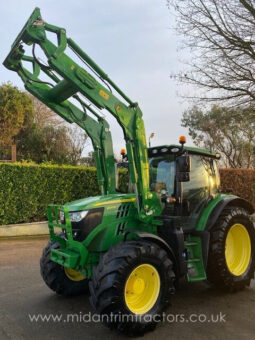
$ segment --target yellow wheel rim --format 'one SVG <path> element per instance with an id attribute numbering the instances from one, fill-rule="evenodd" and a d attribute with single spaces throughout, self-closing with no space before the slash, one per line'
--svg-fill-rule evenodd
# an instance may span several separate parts
<path id="1" fill-rule="evenodd" d="M 160 278 L 158 272 L 155 267 L 149 264 L 142 264 L 137 267 L 132 271 L 127 280 L 125 286 L 125 301 L 127 306 L 132 313 L 141 315 L 147 313 L 155 304 L 159 295 L 160 289 Z"/>
<path id="2" fill-rule="evenodd" d="M 66 275 L 70 280 L 75 281 L 81 281 L 85 279 L 85 277 L 79 272 L 70 268 L 66 268 L 65 266 L 64 270 Z"/>
<path id="3" fill-rule="evenodd" d="M 247 230 L 244 225 L 240 224 L 234 224 L 229 230 L 226 238 L 225 255 L 227 265 L 229 270 L 233 275 L 238 276 L 242 275 L 247 269 L 249 265 L 251 256 L 251 242 L 249 234 Z"/>

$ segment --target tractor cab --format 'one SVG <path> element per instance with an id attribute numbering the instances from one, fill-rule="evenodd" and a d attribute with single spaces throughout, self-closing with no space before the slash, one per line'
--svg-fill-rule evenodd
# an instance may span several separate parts
<path id="1" fill-rule="evenodd" d="M 149 178 L 149 185 L 150 191 L 155 192 L 160 202 L 162 210 L 161 216 L 165 219 L 172 218 L 172 223 L 179 226 L 181 225 L 184 230 L 190 230 L 194 229 L 202 212 L 209 202 L 219 194 L 220 190 L 220 178 L 218 168 L 216 162 L 220 158 L 220 154 L 212 152 L 208 150 L 192 147 L 184 146 L 186 139 L 182 136 L 180 139 L 180 145 L 165 145 L 148 148 Z M 122 161 L 117 163 L 117 168 L 129 170 L 129 165 L 125 149 L 121 150 Z M 135 191 L 129 177 L 125 190 L 130 193 Z M 116 185 L 117 190 L 121 189 Z"/>
<path id="2" fill-rule="evenodd" d="M 215 161 L 220 158 L 219 154 L 211 152 L 205 149 L 200 149 L 193 147 L 186 147 L 178 145 L 165 145 L 148 149 L 150 184 L 150 190 L 155 191 L 161 203 L 162 209 L 162 214 L 165 218 L 176 217 L 175 221 L 179 224 L 181 218 L 181 224 L 184 230 L 190 230 L 195 228 L 198 220 L 202 212 L 209 202 L 219 194 L 220 186 L 220 179 L 218 169 Z"/>

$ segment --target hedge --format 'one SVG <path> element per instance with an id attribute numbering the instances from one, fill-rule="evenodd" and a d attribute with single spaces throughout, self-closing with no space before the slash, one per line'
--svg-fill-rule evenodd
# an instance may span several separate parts
<path id="1" fill-rule="evenodd" d="M 19 164 L 0 164 L 0 224 L 6 224 L 37 221 L 46 219 L 46 206 L 50 203 L 57 203 L 61 204 L 69 201 L 87 196 L 97 195 L 99 191 L 97 184 L 96 174 L 95 169 L 80 167 L 45 165 L 40 166 Z"/>
<path id="2" fill-rule="evenodd" d="M 255 169 L 220 169 L 221 184 L 221 188 L 222 192 L 228 191 L 228 189 L 232 189 L 232 193 L 245 199 L 252 203 L 255 209 Z"/>
<path id="3" fill-rule="evenodd" d="M 41 221 L 46 219 L 46 208 L 49 203 L 62 204 L 69 201 L 99 194 L 99 189 L 97 183 L 96 172 L 96 168 L 48 165 L 42 165 L 22 164 L 18 163 L 10 164 L 0 164 L 0 225 L 26 222 Z M 251 170 L 239 169 L 220 169 L 223 192 L 230 188 L 233 190 L 233 193 L 244 198 L 253 203 L 255 208 L 254 186 L 255 180 L 255 169 Z M 121 190 L 126 191 L 127 183 L 126 171 L 120 171 L 119 185 Z"/>
<path id="4" fill-rule="evenodd" d="M 0 164 L 0 225 L 46 220 L 46 208 L 48 204 L 62 204 L 73 200 L 91 196 L 95 196 L 100 194 L 99 188 L 97 183 L 96 168 L 66 166 L 48 165 L 20 164 L 21 163 L 7 164 Z M 125 171 L 120 171 L 119 185 L 121 190 L 125 190 L 127 181 L 125 175 Z"/>

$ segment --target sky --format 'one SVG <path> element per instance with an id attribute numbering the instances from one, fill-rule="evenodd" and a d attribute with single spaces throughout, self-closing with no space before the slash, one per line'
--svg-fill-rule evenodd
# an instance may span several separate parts
<path id="1" fill-rule="evenodd" d="M 3 67 L 2 63 L 9 51 L 12 43 L 32 12 L 35 7 L 40 7 L 43 19 L 49 23 L 66 28 L 68 37 L 72 38 L 110 77 L 133 101 L 138 102 L 142 110 L 145 123 L 147 138 L 153 131 L 156 135 L 151 141 L 152 145 L 159 145 L 177 143 L 180 135 L 188 135 L 187 130 L 181 127 L 180 121 L 183 111 L 187 108 L 187 104 L 177 96 L 178 87 L 174 80 L 169 75 L 181 69 L 180 55 L 177 51 L 178 43 L 178 38 L 173 29 L 175 19 L 166 6 L 166 0 L 95 0 L 91 1 L 77 0 L 13 0 L 5 1 L 1 0 L 0 5 L 0 39 L 1 43 L 0 52 L 0 83 L 10 81 L 18 87 L 23 88 L 23 84 L 16 73 L 8 70 Z M 112 131 L 115 153 L 118 154 L 120 149 L 124 146 L 122 131 L 112 116 L 106 115 Z M 88 145 L 86 152 L 91 149 Z M 187 144 L 191 144 L 190 137 Z"/>

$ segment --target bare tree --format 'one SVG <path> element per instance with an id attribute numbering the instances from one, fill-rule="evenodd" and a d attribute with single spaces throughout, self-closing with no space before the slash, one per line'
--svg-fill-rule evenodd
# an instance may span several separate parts
<path id="1" fill-rule="evenodd" d="M 182 126 L 188 128 L 189 134 L 192 138 L 195 145 L 219 152 L 221 153 L 222 157 L 220 163 L 223 167 L 240 168 L 255 168 L 255 146 L 254 131 L 255 127 L 254 110 L 250 109 L 230 108 L 215 105 L 208 110 L 195 106 L 184 112 L 182 119 Z"/>
<path id="2" fill-rule="evenodd" d="M 70 124 L 60 117 L 53 111 L 32 95 L 28 94 L 32 101 L 33 113 L 32 119 L 26 124 L 26 128 L 21 131 L 17 137 L 19 146 L 18 151 L 18 157 L 21 159 L 27 159 L 29 156 L 31 160 L 39 163 L 45 161 L 50 161 L 59 163 L 65 163 L 75 165 L 81 164 L 82 154 L 84 149 L 88 144 L 88 137 L 85 132 L 85 131 L 75 124 Z"/>
<path id="3" fill-rule="evenodd" d="M 186 62 L 187 69 L 175 76 L 183 83 L 195 85 L 200 89 L 193 98 L 208 101 L 224 101 L 232 105 L 255 106 L 255 0 L 167 0 L 169 7 L 175 9 L 177 25 L 176 28 L 178 32 L 183 38 L 183 46 L 190 50 L 192 59 Z"/>
<path id="4" fill-rule="evenodd" d="M 59 126 L 60 125 L 65 124 L 65 121 L 62 119 L 54 112 L 48 107 L 35 97 L 29 94 L 29 95 L 32 100 L 34 108 L 34 123 L 40 128 L 42 128 L 49 125 L 55 126 Z"/>
<path id="5" fill-rule="evenodd" d="M 84 150 L 88 145 L 88 135 L 77 125 L 72 128 L 69 129 L 70 139 L 70 154 L 71 162 L 73 165 L 77 165 L 81 163 L 82 163 L 82 154 Z"/>
<path id="6" fill-rule="evenodd" d="M 69 157 L 70 157 L 71 164 L 75 165 L 79 164 L 80 160 L 81 160 L 84 149 L 88 144 L 88 137 L 86 133 L 80 127 L 75 124 L 72 124 L 72 127 L 62 119 L 54 112 L 35 97 L 31 96 L 33 101 L 34 107 L 34 122 L 39 128 L 43 128 L 47 126 L 53 126 L 57 128 L 61 125 L 62 127 L 65 126 L 67 130 L 69 138 L 69 149 L 70 153 Z"/>

